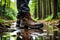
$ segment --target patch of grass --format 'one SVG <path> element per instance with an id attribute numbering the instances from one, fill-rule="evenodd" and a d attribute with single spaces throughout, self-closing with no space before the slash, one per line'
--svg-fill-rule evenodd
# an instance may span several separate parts
<path id="1" fill-rule="evenodd" d="M 53 16 L 53 14 L 44 19 L 47 21 L 48 21 L 52 20 Z"/>
<path id="2" fill-rule="evenodd" d="M 3 23 L 5 21 L 2 19 L 0 19 L 0 23 Z"/>

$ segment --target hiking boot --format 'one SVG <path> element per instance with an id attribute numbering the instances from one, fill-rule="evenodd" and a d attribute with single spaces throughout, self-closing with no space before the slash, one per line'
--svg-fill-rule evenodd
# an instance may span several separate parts
<path id="1" fill-rule="evenodd" d="M 43 23 L 38 23 L 32 19 L 30 13 L 25 13 L 25 16 L 24 13 L 22 13 L 24 16 L 22 19 L 25 25 L 26 25 L 32 28 L 39 28 L 43 27 Z"/>

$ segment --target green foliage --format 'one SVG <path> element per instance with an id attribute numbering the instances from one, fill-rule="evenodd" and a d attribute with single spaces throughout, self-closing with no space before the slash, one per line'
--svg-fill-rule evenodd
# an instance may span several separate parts
<path id="1" fill-rule="evenodd" d="M 53 26 L 49 25 L 48 26 L 48 27 L 51 31 L 53 28 Z"/>
<path id="2" fill-rule="evenodd" d="M 0 19 L 0 23 L 3 23 L 4 22 L 3 19 Z"/>
<path id="3" fill-rule="evenodd" d="M 32 17 L 33 20 L 38 21 L 38 17 L 36 18 Z"/>
<path id="4" fill-rule="evenodd" d="M 14 37 L 9 33 L 11 32 L 5 32 L 4 36 L 3 34 L 2 36 L 2 40 L 14 40 L 12 39 L 10 38 L 12 37 L 16 40 L 17 36 L 15 37 Z"/>
<path id="5" fill-rule="evenodd" d="M 5 16 L 9 18 L 6 19 L 16 19 L 16 15 L 18 15 L 14 12 L 15 11 L 10 8 L 6 8 L 6 9 L 5 13 L 6 12 Z"/>
<path id="6" fill-rule="evenodd" d="M 58 12 L 58 17 L 60 20 L 60 12 Z"/>
<path id="7" fill-rule="evenodd" d="M 4 17 L 7 17 L 3 19 L 13 20 L 16 19 L 17 12 L 16 14 L 13 9 L 9 8 L 6 8 L 5 12 L 6 13 L 2 14 L 4 11 L 5 10 L 1 11 L 0 15 L 1 13 L 2 15 L 1 14 L 0 19 L 2 19 Z M 4 15 L 4 16 L 3 16 L 3 15 Z"/>
<path id="8" fill-rule="evenodd" d="M 35 3 L 37 7 L 37 0 L 30 0 L 33 1 L 29 4 L 30 10 L 31 15 L 34 15 L 35 5 Z"/>
<path id="9" fill-rule="evenodd" d="M 60 0 L 58 0 L 58 10 L 60 13 Z"/>
<path id="10" fill-rule="evenodd" d="M 37 36 L 36 38 L 35 36 L 35 40 L 38 40 Z"/>
<path id="11" fill-rule="evenodd" d="M 42 36 L 37 36 L 39 37 L 35 37 L 35 40 L 42 40 Z"/>
<path id="12" fill-rule="evenodd" d="M 53 14 L 44 19 L 47 21 L 48 21 L 52 20 L 53 16 Z M 58 14 L 58 18 L 60 18 L 60 12 L 56 13 Z"/>
<path id="13" fill-rule="evenodd" d="M 10 33 L 8 32 L 9 33 L 4 33 L 6 34 L 2 36 L 2 40 L 10 40 Z"/>
<path id="14" fill-rule="evenodd" d="M 53 16 L 53 14 L 49 16 L 44 20 L 48 21 L 52 20 Z"/>
<path id="15" fill-rule="evenodd" d="M 2 0 L 2 2 L 0 3 L 0 19 L 15 20 L 16 19 L 16 15 L 17 15 L 17 9 L 16 9 L 16 5 L 15 4 L 16 2 L 13 3 L 13 2 L 10 2 L 10 0 L 6 0 L 6 3 L 5 3 L 5 0 Z M 5 10 L 3 9 L 4 8 L 4 4 L 7 4 L 5 5 Z M 10 3 L 9 2 L 10 2 Z"/>
<path id="16" fill-rule="evenodd" d="M 36 7 L 38 2 L 36 1 L 38 0 L 31 0 L 31 3 L 29 4 L 30 10 L 31 15 L 33 16 L 32 19 L 36 21 L 38 20 L 38 16 L 37 18 L 34 18 L 35 9 L 35 5 Z"/>
<path id="17" fill-rule="evenodd" d="M 17 14 L 18 10 L 17 12 L 17 7 L 16 2 L 11 2 L 10 4 L 10 8 L 13 9 L 16 14 Z"/>
<path id="18" fill-rule="evenodd" d="M 35 5 L 34 0 L 30 0 L 33 1 L 29 4 L 30 10 L 31 15 L 33 15 L 34 11 L 34 3 Z"/>

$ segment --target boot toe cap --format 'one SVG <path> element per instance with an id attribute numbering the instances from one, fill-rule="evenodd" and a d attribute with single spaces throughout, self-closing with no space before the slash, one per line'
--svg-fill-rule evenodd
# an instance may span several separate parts
<path id="1" fill-rule="evenodd" d="M 43 23 L 38 23 L 40 24 L 37 24 L 33 26 L 28 26 L 31 28 L 37 29 L 38 27 L 38 29 L 43 27 Z"/>
<path id="2" fill-rule="evenodd" d="M 38 23 L 40 24 L 33 25 L 36 26 L 43 27 L 43 23 Z"/>

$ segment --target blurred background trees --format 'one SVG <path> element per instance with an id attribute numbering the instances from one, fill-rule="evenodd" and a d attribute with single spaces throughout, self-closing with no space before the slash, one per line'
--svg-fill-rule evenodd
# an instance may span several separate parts
<path id="1" fill-rule="evenodd" d="M 39 19 L 46 19 L 47 20 L 56 19 L 60 18 L 60 0 L 30 0 L 29 6 L 30 8 L 30 12 L 33 17 L 31 18 L 36 19 L 38 20 Z M 8 20 L 12 19 L 16 19 L 17 13 L 18 12 L 17 9 L 16 0 L 0 0 L 0 19 L 8 19 L 6 20 L 10 19 Z"/>
<path id="2" fill-rule="evenodd" d="M 60 0 L 32 0 L 32 4 L 31 2 L 30 7 L 31 11 L 30 11 L 32 15 L 34 15 L 35 20 L 36 18 L 39 19 L 44 19 L 48 20 L 55 19 L 59 19 L 60 18 L 59 14 L 60 16 L 60 10 L 59 12 L 60 8 Z M 33 5 L 34 5 L 34 6 L 33 7 Z M 32 13 L 32 11 L 33 11 L 33 12 Z"/>
<path id="3" fill-rule="evenodd" d="M 16 19 L 17 12 L 16 5 L 16 0 L 13 1 L 9 0 L 1 0 L 0 3 L 0 12 L 1 16 L 0 14 L 0 19 L 5 19 L 9 20 L 12 19 Z"/>

